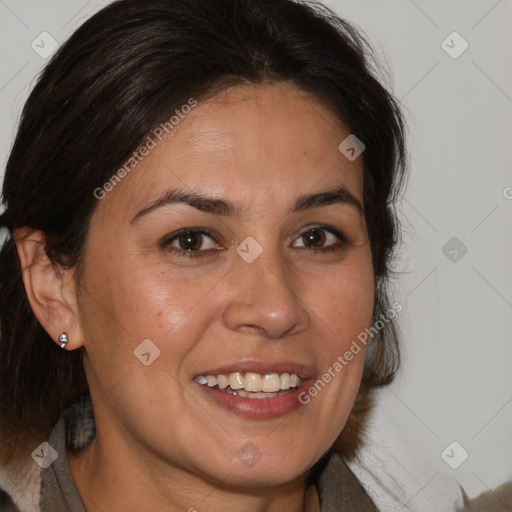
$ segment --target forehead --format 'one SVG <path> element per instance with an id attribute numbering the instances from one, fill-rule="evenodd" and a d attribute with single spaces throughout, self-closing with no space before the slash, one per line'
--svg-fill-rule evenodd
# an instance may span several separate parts
<path id="1" fill-rule="evenodd" d="M 266 203 L 270 206 L 281 203 L 287 203 L 299 195 L 342 183 L 358 198 L 362 193 L 362 158 L 351 162 L 340 153 L 338 146 L 351 132 L 326 108 L 319 102 L 290 84 L 266 85 L 238 87 L 220 94 L 199 104 L 187 114 L 181 116 L 178 124 L 161 141 L 153 137 L 155 145 L 126 177 L 122 179 L 99 205 L 104 214 L 115 212 L 116 218 L 125 218 L 168 189 L 179 187 L 221 197 L 236 197 L 247 203 Z"/>

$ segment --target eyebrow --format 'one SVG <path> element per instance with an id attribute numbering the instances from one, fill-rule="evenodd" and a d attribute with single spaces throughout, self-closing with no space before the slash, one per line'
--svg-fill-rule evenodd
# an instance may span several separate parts
<path id="1" fill-rule="evenodd" d="M 243 209 L 231 201 L 226 199 L 221 199 L 209 197 L 197 193 L 184 191 L 177 189 L 172 189 L 139 211 L 130 222 L 131 226 L 139 219 L 147 214 L 164 206 L 180 203 L 188 204 L 200 211 L 214 215 L 238 217 L 243 216 Z M 289 213 L 299 212 L 314 208 L 335 204 L 343 204 L 354 207 L 362 214 L 364 214 L 364 209 L 360 201 L 344 186 L 338 186 L 328 191 L 311 194 L 307 194 L 299 197 Z"/>

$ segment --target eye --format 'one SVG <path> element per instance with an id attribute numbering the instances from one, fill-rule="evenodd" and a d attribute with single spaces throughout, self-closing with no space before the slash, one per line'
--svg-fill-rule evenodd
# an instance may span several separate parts
<path id="1" fill-rule="evenodd" d="M 175 253 L 180 256 L 190 257 L 203 256 L 203 253 L 212 250 L 220 250 L 220 247 L 215 241 L 208 231 L 197 229 L 187 228 L 179 231 L 169 238 L 164 241 L 163 245 Z"/>
<path id="2" fill-rule="evenodd" d="M 341 250 L 348 242 L 347 237 L 340 231 L 334 228 L 325 226 L 310 226 L 305 229 L 292 245 L 294 247 L 299 247 L 316 251 L 324 251 Z"/>

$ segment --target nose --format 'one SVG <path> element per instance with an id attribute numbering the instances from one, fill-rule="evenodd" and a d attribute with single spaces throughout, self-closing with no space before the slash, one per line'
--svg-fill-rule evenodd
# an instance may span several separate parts
<path id="1" fill-rule="evenodd" d="M 310 321 L 310 314 L 300 296 L 300 283 L 294 275 L 293 271 L 281 259 L 277 253 L 271 255 L 269 251 L 265 251 L 254 262 L 248 263 L 239 258 L 230 274 L 229 285 L 230 291 L 227 305 L 223 311 L 223 319 L 226 326 L 233 331 L 255 333 L 269 339 L 277 339 L 298 333 L 308 328 Z"/>

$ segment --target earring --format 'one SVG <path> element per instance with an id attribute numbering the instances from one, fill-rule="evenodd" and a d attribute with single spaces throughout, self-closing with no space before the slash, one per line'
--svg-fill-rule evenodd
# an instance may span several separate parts
<path id="1" fill-rule="evenodd" d="M 66 332 L 64 332 L 59 336 L 58 341 L 62 349 L 65 349 L 65 347 L 69 340 Z"/>

